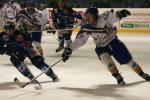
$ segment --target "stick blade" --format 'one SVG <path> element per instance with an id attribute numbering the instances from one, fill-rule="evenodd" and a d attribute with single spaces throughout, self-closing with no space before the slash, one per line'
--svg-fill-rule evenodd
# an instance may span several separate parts
<path id="1" fill-rule="evenodd" d="M 17 78 L 14 78 L 14 82 L 18 87 L 23 88 L 24 88 L 24 84 Z"/>

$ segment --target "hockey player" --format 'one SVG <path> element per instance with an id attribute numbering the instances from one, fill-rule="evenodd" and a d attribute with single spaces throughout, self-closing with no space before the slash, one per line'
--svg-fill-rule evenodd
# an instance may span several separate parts
<path id="1" fill-rule="evenodd" d="M 49 67 L 44 61 L 44 60 L 32 45 L 30 41 L 27 39 L 29 39 L 27 35 L 21 31 L 17 30 L 15 30 L 15 25 L 12 23 L 10 22 L 6 24 L 5 25 L 4 27 L 5 31 L 0 33 L 0 53 L 1 55 L 5 54 L 10 55 L 10 60 L 13 65 L 18 69 L 20 73 L 31 80 L 34 78 L 34 77 L 28 68 L 22 64 L 22 63 L 27 56 L 30 60 L 31 60 L 32 64 L 36 66 L 38 69 L 43 70 L 44 70 Z M 51 78 L 55 82 L 59 81 L 58 77 L 57 76 L 53 71 L 51 68 L 45 73 L 45 74 Z"/>
<path id="2" fill-rule="evenodd" d="M 124 85 L 125 83 L 124 79 L 123 78 L 120 74 L 114 62 L 111 57 L 113 56 L 121 65 L 124 64 L 125 64 L 128 66 L 141 77 L 147 81 L 150 81 L 150 76 L 144 72 L 140 66 L 137 62 L 135 62 L 130 53 L 125 45 L 122 41 L 118 39 L 117 34 L 116 36 L 117 31 L 115 26 L 113 26 L 114 23 L 121 20 L 121 19 L 126 17 L 130 15 L 130 13 L 129 11 L 125 9 L 114 12 L 113 10 L 105 12 L 99 15 L 98 14 L 98 9 L 94 7 L 91 7 L 86 10 L 86 18 L 88 22 L 88 24 L 83 25 L 81 28 L 81 30 L 76 37 L 75 41 L 72 43 L 70 47 L 65 48 L 64 53 L 63 51 L 62 57 L 64 62 L 69 59 L 69 58 L 73 51 L 85 44 L 89 37 L 92 37 L 96 45 L 96 49 L 95 50 L 100 60 L 103 64 L 107 66 L 108 69 L 111 73 L 116 79 L 118 83 Z M 90 31 L 86 31 L 82 29 L 87 29 Z"/>
<path id="3" fill-rule="evenodd" d="M 62 24 L 63 10 L 65 6 L 65 1 L 61 0 L 60 0 L 57 6 L 53 8 L 52 12 L 51 16 L 52 14 L 52 19 L 54 28 L 59 29 L 65 28 L 64 27 Z M 63 50 L 64 46 L 62 45 L 64 45 L 63 32 L 62 31 L 58 31 L 58 34 L 59 46 L 56 50 L 56 52 L 58 52 L 62 50 Z"/>
<path id="4" fill-rule="evenodd" d="M 17 16 L 17 19 L 16 24 L 17 22 L 16 26 L 17 25 L 16 27 L 17 29 L 26 28 L 27 31 L 32 31 L 30 32 L 31 38 L 31 39 L 33 46 L 37 49 L 41 56 L 43 56 L 43 52 L 41 44 L 42 32 L 41 27 L 42 29 L 42 25 L 40 20 L 43 15 L 41 12 L 42 11 L 40 11 L 35 8 L 34 7 L 34 2 L 33 4 L 32 0 L 28 0 L 26 4 L 27 8 L 26 8 L 20 12 Z"/>
<path id="5" fill-rule="evenodd" d="M 9 2 L 5 3 L 3 8 L 4 10 L 5 17 L 9 19 L 6 20 L 9 21 L 11 19 L 15 19 L 16 15 L 21 11 L 21 9 L 20 5 L 16 2 L 14 1 L 16 0 L 9 0 Z"/>
<path id="6" fill-rule="evenodd" d="M 58 7 L 54 8 L 52 12 L 52 16 L 54 27 L 57 29 L 68 29 L 73 28 L 74 22 L 76 17 L 77 18 L 82 19 L 82 17 L 74 11 L 73 11 L 72 7 L 70 7 L 66 6 L 64 1 L 62 0 L 58 3 Z M 63 50 L 64 46 L 64 42 L 66 42 L 66 46 L 69 46 L 72 41 L 71 38 L 72 31 L 58 31 L 58 34 L 59 46 L 56 50 L 56 52 L 58 52 L 62 50 Z"/>

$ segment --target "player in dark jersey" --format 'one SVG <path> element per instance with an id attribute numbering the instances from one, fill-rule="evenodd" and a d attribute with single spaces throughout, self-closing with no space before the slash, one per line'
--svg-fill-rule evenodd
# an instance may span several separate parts
<path id="1" fill-rule="evenodd" d="M 22 63 L 26 57 L 28 57 L 34 66 L 35 65 L 38 69 L 43 70 L 44 70 L 50 66 L 45 63 L 43 58 L 32 45 L 27 34 L 21 31 L 17 30 L 15 30 L 15 25 L 11 22 L 9 22 L 5 24 L 4 29 L 6 31 L 1 32 L 0 35 L 0 53 L 1 55 L 6 54 L 10 56 L 10 60 L 13 65 L 18 69 L 20 73 L 31 80 L 34 78 L 34 77 L 28 68 L 22 64 Z M 55 82 L 59 81 L 58 77 L 57 76 L 53 71 L 51 68 L 45 73 L 45 74 L 51 78 Z"/>
<path id="2" fill-rule="evenodd" d="M 82 15 L 81 17 L 80 13 L 78 13 L 72 9 L 72 7 L 65 5 L 65 2 L 61 0 L 58 4 L 58 7 L 54 8 L 52 12 L 52 16 L 54 27 L 57 29 L 72 29 L 76 18 L 78 19 L 82 19 Z M 58 34 L 59 46 L 56 50 L 56 52 L 58 52 L 62 50 L 63 50 L 65 42 L 67 47 L 71 44 L 72 40 L 71 41 L 72 30 L 60 31 L 62 30 L 58 31 Z"/>

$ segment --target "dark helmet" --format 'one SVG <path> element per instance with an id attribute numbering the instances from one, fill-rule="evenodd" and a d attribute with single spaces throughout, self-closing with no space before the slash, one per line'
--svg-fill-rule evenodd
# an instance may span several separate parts
<path id="1" fill-rule="evenodd" d="M 32 14 L 35 12 L 35 4 L 34 0 L 27 0 L 26 2 L 26 6 L 29 13 Z"/>
<path id="2" fill-rule="evenodd" d="M 7 30 L 14 30 L 15 28 L 15 24 L 12 22 L 7 22 L 6 24 L 5 22 L 4 29 Z"/>
<path id="3" fill-rule="evenodd" d="M 0 8 L 4 7 L 3 6 L 2 2 L 1 4 L 0 2 Z"/>
<path id="4" fill-rule="evenodd" d="M 9 2 L 13 4 L 15 1 L 16 0 L 9 0 Z"/>
<path id="5" fill-rule="evenodd" d="M 67 9 L 69 13 L 73 13 L 73 8 L 70 6 L 66 5 L 65 7 L 64 5 L 64 9 Z"/>
<path id="6" fill-rule="evenodd" d="M 29 6 L 30 6 L 34 7 L 35 5 L 35 4 L 34 0 L 27 0 L 26 3 L 26 7 Z"/>
<path id="7" fill-rule="evenodd" d="M 85 13 L 87 14 L 88 13 L 93 14 L 91 15 L 95 16 L 96 20 L 98 17 L 98 13 L 99 13 L 97 8 L 95 7 L 91 7 L 87 8 Z"/>

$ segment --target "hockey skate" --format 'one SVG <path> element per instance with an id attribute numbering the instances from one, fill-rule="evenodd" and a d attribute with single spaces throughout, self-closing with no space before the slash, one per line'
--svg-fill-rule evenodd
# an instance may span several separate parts
<path id="1" fill-rule="evenodd" d="M 118 73 L 117 73 L 113 75 L 116 79 L 119 86 L 120 85 L 125 85 L 126 84 L 123 77 Z"/>
<path id="2" fill-rule="evenodd" d="M 117 79 L 118 85 L 126 85 L 126 84 L 123 78 L 119 78 L 121 79 Z"/>
<path id="3" fill-rule="evenodd" d="M 34 78 L 33 74 L 30 74 L 26 77 L 30 80 L 32 80 Z M 30 83 L 34 84 L 39 83 L 37 80 L 34 80 Z"/>
<path id="4" fill-rule="evenodd" d="M 51 77 L 54 83 L 55 82 L 59 82 L 60 80 L 56 74 L 54 72 L 51 76 Z"/>
<path id="5" fill-rule="evenodd" d="M 65 47 L 60 45 L 56 50 L 56 53 L 62 51 L 64 48 Z"/>

